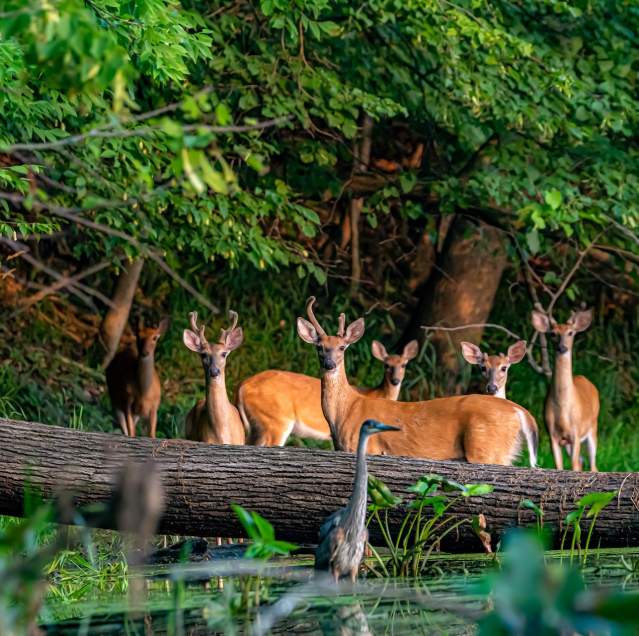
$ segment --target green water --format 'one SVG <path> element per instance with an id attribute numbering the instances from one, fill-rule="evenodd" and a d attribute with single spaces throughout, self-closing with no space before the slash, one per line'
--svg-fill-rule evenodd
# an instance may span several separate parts
<path id="1" fill-rule="evenodd" d="M 261 588 L 260 610 L 240 608 L 242 577 L 236 575 L 239 567 L 253 568 L 250 564 L 236 561 L 211 561 L 182 566 L 174 565 L 148 567 L 131 572 L 125 580 L 113 581 L 117 592 L 96 594 L 87 584 L 87 594 L 73 599 L 49 599 L 42 617 L 42 628 L 45 634 L 132 634 L 187 635 L 225 633 L 248 633 L 257 626 L 273 621 L 270 633 L 327 634 L 475 634 L 475 619 L 489 608 L 489 600 L 479 584 L 496 566 L 490 557 L 475 555 L 443 555 L 434 558 L 427 574 L 419 579 L 384 579 L 364 577 L 353 587 L 346 583 L 337 588 L 332 584 L 312 582 L 309 558 L 291 559 L 277 562 L 274 567 L 263 572 L 269 582 Z M 582 571 L 587 584 L 622 589 L 628 591 L 639 590 L 639 550 L 602 550 L 591 557 Z M 281 599 L 291 602 L 291 606 L 275 616 L 271 613 Z M 562 558 L 558 552 L 549 552 L 546 560 L 551 564 L 558 564 Z M 129 590 L 122 594 L 123 586 Z"/>

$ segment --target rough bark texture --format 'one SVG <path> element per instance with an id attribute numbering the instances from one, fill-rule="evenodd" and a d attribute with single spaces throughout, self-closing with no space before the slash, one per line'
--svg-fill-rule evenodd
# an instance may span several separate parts
<path id="1" fill-rule="evenodd" d="M 108 501 L 119 470 L 129 459 L 143 461 L 153 456 L 164 485 L 166 506 L 159 532 L 199 536 L 242 536 L 242 531 L 228 504 L 234 502 L 257 511 L 273 522 L 278 537 L 299 542 L 315 542 L 320 522 L 330 513 L 344 505 L 350 493 L 354 467 L 353 454 L 303 449 L 215 446 L 180 440 L 155 440 L 100 433 L 90 433 L 34 423 L 0 420 L 0 514 L 18 515 L 22 513 L 25 477 L 49 499 L 62 487 L 74 491 L 78 505 Z M 484 512 L 494 541 L 506 528 L 520 524 L 534 525 L 532 512 L 518 508 L 525 497 L 542 506 L 547 527 L 554 527 L 554 545 L 560 542 L 560 522 L 574 507 L 574 502 L 587 492 L 621 490 L 620 495 L 602 512 L 596 524 L 592 546 L 639 546 L 639 473 L 574 473 L 567 471 L 498 467 L 377 456 L 369 458 L 369 472 L 382 480 L 397 494 L 406 494 L 406 487 L 425 474 L 437 473 L 462 483 L 490 483 L 496 490 L 488 496 L 462 501 L 453 514 L 467 516 Z M 479 540 L 464 530 L 458 540 L 445 546 L 450 549 L 480 550 Z M 396 529 L 402 515 L 400 510 L 391 517 Z M 379 543 L 377 529 L 371 526 L 371 541 Z"/>
<path id="2" fill-rule="evenodd" d="M 483 224 L 478 227 L 458 215 L 448 231 L 437 266 L 420 293 L 420 300 L 400 344 L 404 344 L 415 337 L 423 339 L 424 333 L 420 326 L 453 326 L 486 322 L 490 314 L 501 277 L 507 262 L 503 234 L 494 228 Z M 482 335 L 482 329 L 470 329 L 454 332 L 433 332 L 432 339 L 442 365 L 449 371 L 452 378 L 457 374 L 459 361 L 459 343 L 464 340 L 478 343 Z"/>
<path id="3" fill-rule="evenodd" d="M 116 285 L 112 300 L 113 306 L 108 311 L 100 327 L 100 339 L 105 348 L 106 352 L 102 362 L 103 367 L 107 367 L 117 351 L 119 343 L 127 322 L 141 271 L 144 263 L 143 259 L 139 259 L 132 262 L 127 268 L 122 270 Z"/>

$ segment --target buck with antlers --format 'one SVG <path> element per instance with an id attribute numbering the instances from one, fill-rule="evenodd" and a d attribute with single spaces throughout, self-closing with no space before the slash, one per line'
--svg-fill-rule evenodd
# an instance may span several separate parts
<path id="1" fill-rule="evenodd" d="M 382 433 L 371 440 L 369 453 L 412 456 L 438 460 L 465 460 L 469 462 L 509 465 L 518 452 L 520 432 L 527 427 L 534 426 L 529 436 L 536 438 L 536 425 L 531 415 L 523 408 L 507 400 L 498 400 L 490 396 L 480 395 L 458 396 L 421 402 L 397 402 L 363 396 L 349 385 L 344 368 L 344 357 L 346 348 L 359 340 L 364 332 L 364 321 L 361 317 L 346 327 L 344 314 L 339 315 L 339 328 L 336 336 L 328 336 L 315 317 L 312 308 L 316 298 L 310 297 L 307 303 L 308 321 L 300 317 L 297 322 L 298 335 L 306 342 L 315 346 L 318 352 L 321 370 L 321 397 L 323 413 L 328 421 L 335 447 L 339 450 L 354 451 L 360 426 L 363 421 L 372 418 L 402 429 L 393 435 Z"/>
<path id="2" fill-rule="evenodd" d="M 291 434 L 304 438 L 324 440 L 331 439 L 330 429 L 322 411 L 320 380 L 306 375 L 280 370 L 269 370 L 257 374 L 242 382 L 238 391 L 237 404 L 246 429 L 252 431 L 253 444 L 267 446 L 284 445 Z M 407 365 L 417 354 L 419 349 L 417 341 L 413 340 L 405 346 L 402 354 L 388 354 L 384 346 L 376 340 L 372 344 L 372 355 L 385 364 L 384 377 L 376 388 L 355 388 L 358 392 L 372 398 L 376 397 L 394 400 L 398 398 Z"/>
<path id="3" fill-rule="evenodd" d="M 557 342 L 554 373 L 545 404 L 545 418 L 551 439 L 551 443 L 555 464 L 558 469 L 563 469 L 562 447 L 565 447 L 571 459 L 572 470 L 582 470 L 580 451 L 582 442 L 586 443 L 591 471 L 597 471 L 596 460 L 598 417 L 600 407 L 598 390 L 585 376 L 573 376 L 572 365 L 572 350 L 576 334 L 587 329 L 592 322 L 593 312 L 589 310 L 573 311 L 565 324 L 559 324 L 551 317 L 537 310 L 532 311 L 532 323 L 537 332 L 553 334 Z"/>
<path id="4" fill-rule="evenodd" d="M 526 341 L 520 340 L 509 347 L 506 354 L 489 355 L 484 352 L 476 345 L 464 341 L 460 343 L 464 359 L 471 365 L 479 365 L 482 374 L 487 381 L 486 388 L 486 393 L 498 398 L 506 399 L 506 385 L 508 377 L 508 371 L 511 365 L 519 363 L 526 354 Z M 530 416 L 532 421 L 522 428 L 528 450 L 531 465 L 535 467 L 537 459 L 538 433 L 536 423 L 526 411 L 526 416 Z"/>
<path id="5" fill-rule="evenodd" d="M 148 419 L 150 437 L 156 437 L 157 421 L 157 414 L 161 399 L 161 383 L 155 364 L 155 349 L 160 338 L 167 330 L 170 318 L 163 318 L 157 327 L 144 327 L 143 320 L 138 321 L 135 331 L 137 349 L 129 347 L 119 352 L 108 365 L 105 372 L 108 392 L 116 420 L 124 435 L 135 436 L 137 423 L 140 417 Z"/>
<path id="6" fill-rule="evenodd" d="M 183 341 L 186 347 L 200 355 L 205 374 L 206 390 L 206 397 L 196 403 L 187 416 L 185 431 L 187 439 L 214 444 L 224 444 L 241 445 L 245 443 L 245 430 L 237 409 L 228 399 L 225 381 L 225 369 L 228 355 L 243 343 L 243 332 L 241 327 L 237 327 L 238 315 L 235 311 L 229 311 L 232 323 L 228 329 L 222 329 L 218 343 L 209 344 L 204 335 L 205 327 L 197 325 L 197 312 L 189 313 L 191 328 L 183 331 Z"/>

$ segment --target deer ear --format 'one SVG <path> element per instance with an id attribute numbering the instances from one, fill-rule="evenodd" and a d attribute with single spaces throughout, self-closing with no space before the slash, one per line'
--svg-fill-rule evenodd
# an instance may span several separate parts
<path id="1" fill-rule="evenodd" d="M 347 327 L 344 338 L 348 345 L 354 344 L 356 342 L 363 336 L 365 329 L 365 323 L 364 318 L 359 318 L 353 322 Z"/>
<path id="2" fill-rule="evenodd" d="M 546 333 L 550 331 L 552 326 L 550 321 L 547 315 L 537 310 L 533 310 L 531 316 L 531 321 L 533 326 L 535 330 L 541 333 Z"/>
<path id="3" fill-rule="evenodd" d="M 307 343 L 316 345 L 319 341 L 319 337 L 316 330 L 311 323 L 303 318 L 299 317 L 297 319 L 297 331 L 300 338 Z"/>
<path id="4" fill-rule="evenodd" d="M 200 337 L 196 333 L 189 329 L 185 329 L 183 332 L 183 342 L 188 349 L 197 353 L 201 353 L 202 349 L 202 345 Z"/>
<path id="5" fill-rule="evenodd" d="M 509 347 L 507 353 L 510 364 L 514 364 L 518 363 L 522 360 L 526 353 L 526 341 L 520 340 L 514 344 Z"/>
<path id="6" fill-rule="evenodd" d="M 593 310 L 591 307 L 590 309 L 577 312 L 574 316 L 572 322 L 574 328 L 576 332 L 581 332 L 585 330 L 591 325 L 593 317 Z"/>
<path id="7" fill-rule="evenodd" d="M 371 345 L 371 349 L 373 357 L 383 362 L 389 356 L 383 344 L 376 340 L 374 340 Z"/>
<path id="8" fill-rule="evenodd" d="M 419 344 L 417 340 L 411 340 L 404 348 L 402 355 L 407 361 L 414 359 L 418 355 L 419 351 Z"/>
<path id="9" fill-rule="evenodd" d="M 237 349 L 243 342 L 243 332 L 242 327 L 238 327 L 234 329 L 228 334 L 225 340 L 225 347 L 230 351 Z"/>
<path id="10" fill-rule="evenodd" d="M 463 341 L 460 343 L 462 355 L 466 361 L 470 364 L 474 365 L 479 364 L 483 361 L 484 355 L 481 350 L 478 346 L 469 342 Z"/>
<path id="11" fill-rule="evenodd" d="M 160 335 L 164 335 L 168 329 L 168 328 L 170 324 L 170 318 L 168 317 L 164 317 L 160 322 L 158 326 L 158 330 Z"/>

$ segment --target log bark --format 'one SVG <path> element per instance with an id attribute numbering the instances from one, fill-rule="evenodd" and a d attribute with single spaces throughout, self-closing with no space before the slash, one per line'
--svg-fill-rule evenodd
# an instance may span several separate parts
<path id="1" fill-rule="evenodd" d="M 118 349 L 118 346 L 128 320 L 133 300 L 144 261 L 143 259 L 137 259 L 123 269 L 118 278 L 112 300 L 112 306 L 108 311 L 100 327 L 100 339 L 106 351 L 101 365 L 106 368 L 113 358 Z"/>
<path id="2" fill-rule="evenodd" d="M 265 448 L 209 445 L 181 440 L 154 440 L 147 438 L 128 438 L 113 434 L 82 432 L 61 427 L 0 419 L 0 514 L 21 516 L 26 480 L 48 500 L 62 489 L 73 492 L 77 506 L 109 501 L 122 466 L 129 461 L 143 461 L 154 458 L 164 489 L 166 506 L 159 528 L 160 533 L 196 536 L 242 536 L 242 529 L 228 506 L 233 502 L 260 513 L 274 524 L 278 538 L 301 542 L 316 542 L 319 525 L 327 515 L 345 504 L 350 494 L 354 468 L 354 456 L 347 453 L 289 448 Z M 424 474 L 435 473 L 462 483 L 488 483 L 495 487 L 493 494 L 465 500 L 452 511 L 454 515 L 464 517 L 484 512 L 494 542 L 508 527 L 534 524 L 532 513 L 519 507 L 521 499 L 530 499 L 544 509 L 546 527 L 554 528 L 554 545 L 560 543 L 561 521 L 585 492 L 620 490 L 618 497 L 602 511 L 595 528 L 592 546 L 639 546 L 639 473 L 574 473 L 570 471 L 497 467 L 386 456 L 369 457 L 370 472 L 385 482 L 395 494 L 406 495 L 406 488 Z M 479 540 L 464 529 L 446 548 L 454 550 L 480 550 Z M 402 516 L 401 508 L 390 516 L 395 530 Z M 375 527 L 371 527 L 371 542 L 379 544 L 380 537 Z"/>

